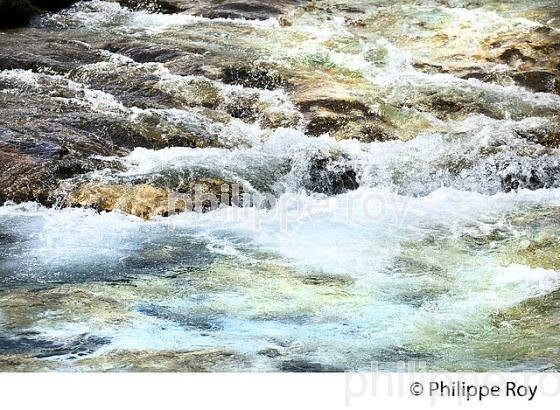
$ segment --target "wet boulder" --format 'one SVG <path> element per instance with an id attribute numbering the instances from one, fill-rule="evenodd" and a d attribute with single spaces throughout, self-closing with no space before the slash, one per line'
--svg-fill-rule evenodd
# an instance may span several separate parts
<path id="1" fill-rule="evenodd" d="M 276 0 L 264 2 L 252 0 L 236 1 L 226 1 L 218 1 L 210 6 L 203 6 L 199 13 L 201 15 L 205 17 L 212 18 L 246 19 L 251 20 L 265 20 L 271 17 L 277 17 L 283 13 L 282 5 L 288 1 L 280 1 Z"/>
<path id="2" fill-rule="evenodd" d="M 475 78 L 481 81 L 507 86 L 516 84 L 535 92 L 558 93 L 560 88 L 560 33 L 551 26 L 552 19 L 544 19 L 543 25 L 521 30 L 519 29 L 491 34 L 476 47 L 471 50 L 460 49 L 455 53 L 449 55 L 448 60 L 438 60 L 438 62 L 415 61 L 413 65 L 418 70 L 430 73 L 446 73 L 465 79 Z M 550 10 L 542 16 L 551 16 Z M 449 39 L 444 35 L 445 41 Z M 455 50 L 450 46 L 450 51 Z"/>
<path id="3" fill-rule="evenodd" d="M 526 31 L 501 34 L 495 37 L 489 38 L 485 43 L 485 52 L 484 59 L 490 61 L 507 64 L 518 69 L 529 69 L 539 67 L 542 69 L 557 70 L 559 61 L 558 52 L 560 49 L 560 34 L 556 31 L 545 26 L 541 26 Z"/>
<path id="4" fill-rule="evenodd" d="M 560 147 L 560 130 L 556 128 L 552 127 L 541 127 L 543 128 L 521 129 L 517 129 L 513 131 L 517 134 L 516 135 L 529 141 L 535 143 L 551 148 L 556 148 Z"/>
<path id="5" fill-rule="evenodd" d="M 243 190 L 222 180 L 214 179 L 196 179 L 198 180 L 185 181 L 173 189 L 169 189 L 150 184 L 128 184 L 93 182 L 87 182 L 73 188 L 72 182 L 61 188 L 69 191 L 62 203 L 66 206 L 90 208 L 104 212 L 119 211 L 148 220 L 158 216 L 167 216 L 178 213 L 191 211 L 202 212 L 216 209 L 221 206 L 240 205 Z"/>
<path id="6" fill-rule="evenodd" d="M 141 63 L 156 62 L 162 62 L 162 63 L 191 54 L 189 52 L 173 46 L 168 46 L 156 43 L 152 43 L 148 40 L 143 40 L 141 41 L 116 41 L 105 44 L 101 44 L 100 47 L 111 52 L 121 54 L 132 59 L 137 62 Z"/>
<path id="7" fill-rule="evenodd" d="M 428 90 L 418 95 L 413 100 L 405 102 L 405 106 L 416 109 L 421 112 L 429 112 L 438 118 L 442 119 L 453 118 L 463 118 L 470 114 L 479 113 L 497 119 L 504 119 L 504 113 L 500 106 L 488 104 L 465 93 L 454 92 L 448 89 L 435 89 L 433 90 Z"/>
<path id="8" fill-rule="evenodd" d="M 129 186 L 111 185 L 92 183 L 86 183 L 81 186 L 70 194 L 65 202 L 70 206 L 92 208 L 99 211 L 111 211 L 118 210 L 145 219 L 150 219 L 155 216 L 161 216 L 169 214 L 169 197 L 167 192 L 163 189 L 157 188 L 147 185 Z"/>
<path id="9" fill-rule="evenodd" d="M 396 131 L 393 126 L 382 120 L 375 121 L 371 120 L 365 120 L 361 121 L 357 121 L 346 124 L 332 135 L 337 140 L 355 139 L 361 142 L 367 143 L 376 142 L 383 142 L 400 139 L 396 136 Z"/>
<path id="10" fill-rule="evenodd" d="M 36 71 L 45 70 L 63 74 L 84 64 L 91 64 L 103 61 L 107 59 L 97 50 L 82 42 L 59 38 L 57 35 L 47 35 L 39 30 L 31 28 L 24 32 L 14 32 L 6 33 L 0 36 L 0 70 L 13 69 L 19 69 Z"/>
<path id="11" fill-rule="evenodd" d="M 36 201 L 43 202 L 47 202 L 49 194 L 49 188 L 52 189 L 52 182 L 47 168 L 32 156 L 24 154 L 4 144 L 0 143 L 0 205 L 9 200 L 17 202 Z"/>
<path id="12" fill-rule="evenodd" d="M 550 92 L 560 94 L 560 71 L 556 73 L 548 71 L 536 70 L 534 71 L 526 71 L 512 74 L 511 76 L 516 83 L 536 92 Z"/>
<path id="13" fill-rule="evenodd" d="M 559 92 L 560 86 L 560 35 L 558 31 L 546 26 L 541 26 L 530 30 L 504 34 L 488 40 L 485 44 L 485 50 L 484 59 L 493 63 L 506 64 L 510 67 L 506 72 L 516 83 L 537 92 Z"/>
<path id="14" fill-rule="evenodd" d="M 159 13 L 168 14 L 178 13 L 185 10 L 181 5 L 182 1 L 178 0 L 116 0 L 120 5 L 129 9 L 133 11 L 145 10 L 151 12 L 155 12 Z"/>
<path id="15" fill-rule="evenodd" d="M 237 67 L 231 66 L 223 69 L 223 74 L 222 81 L 226 84 L 240 85 L 247 87 L 269 90 L 281 88 L 286 86 L 286 80 L 277 72 L 259 67 Z"/>
<path id="16" fill-rule="evenodd" d="M 355 89 L 349 90 L 346 85 L 331 81 L 318 81 L 311 79 L 296 85 L 298 86 L 292 96 L 292 100 L 304 115 L 307 125 L 307 131 L 310 135 L 317 136 L 327 133 L 335 133 L 349 123 L 366 119 L 377 119 L 377 116 L 366 103 L 368 94 Z"/>
<path id="17" fill-rule="evenodd" d="M 128 122 L 123 118 L 92 112 L 80 106 L 57 102 L 49 97 L 40 95 L 26 95 L 20 96 L 8 92 L 0 94 L 0 104 L 4 107 L 0 119 L 0 203 L 10 200 L 17 202 L 36 201 L 46 205 L 52 205 L 56 199 L 54 193 L 60 181 L 107 167 L 119 169 L 120 164 L 99 158 L 123 155 L 136 146 L 144 146 L 150 148 L 165 147 L 170 143 L 153 129 Z M 25 98 L 26 106 L 22 107 L 20 98 Z"/>
<path id="18" fill-rule="evenodd" d="M 322 193 L 332 195 L 340 194 L 348 191 L 357 189 L 359 185 L 356 172 L 351 165 L 348 158 L 342 153 L 335 151 L 327 153 L 319 153 L 310 158 L 307 167 L 301 182 L 302 187 L 310 192 Z"/>
<path id="19" fill-rule="evenodd" d="M 116 0 L 123 6 L 133 10 L 144 10 L 168 14 L 184 12 L 209 18 L 243 19 L 252 20 L 265 20 L 272 17 L 277 17 L 283 13 L 287 7 L 297 4 L 299 0 L 273 0 L 269 1 L 249 0 L 217 0 L 213 1 L 207 0 Z"/>
<path id="20" fill-rule="evenodd" d="M 380 116 L 361 101 L 350 99 L 340 98 L 342 99 L 321 99 L 306 101 L 305 102 L 299 101 L 298 105 L 304 114 L 304 117 L 307 121 L 307 133 L 313 136 L 319 136 L 325 134 L 329 134 L 338 140 L 351 139 L 356 139 L 362 142 L 386 141 L 396 139 L 396 128 L 388 121 Z"/>

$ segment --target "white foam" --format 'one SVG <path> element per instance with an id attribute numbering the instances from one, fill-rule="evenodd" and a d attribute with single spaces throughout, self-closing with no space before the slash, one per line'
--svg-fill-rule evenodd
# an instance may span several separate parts
<path id="1" fill-rule="evenodd" d="M 243 26 L 264 29 L 279 27 L 278 21 L 273 18 L 262 20 L 232 19 L 226 18 L 209 18 L 182 13 L 164 14 L 142 10 L 132 11 L 115 2 L 95 0 L 86 2 L 80 2 L 69 9 L 60 13 L 44 16 L 43 21 L 52 22 L 63 27 L 85 26 L 92 30 L 106 30 L 111 29 L 117 32 L 131 34 L 145 33 L 150 35 L 184 27 L 206 24 L 218 24 Z"/>

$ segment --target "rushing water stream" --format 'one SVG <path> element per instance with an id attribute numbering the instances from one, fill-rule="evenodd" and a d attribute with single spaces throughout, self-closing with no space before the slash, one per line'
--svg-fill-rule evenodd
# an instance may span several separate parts
<path id="1" fill-rule="evenodd" d="M 403 370 L 403 363 L 414 361 L 431 370 L 557 370 L 560 314 L 560 132 L 560 77 L 549 80 L 550 89 L 531 88 L 526 72 L 550 73 L 553 55 L 558 65 L 560 19 L 556 1 L 473 2 L 345 1 L 290 2 L 283 15 L 257 20 L 180 13 L 164 14 L 124 8 L 117 3 L 94 0 L 34 20 L 31 27 L 0 33 L 4 46 L 16 51 L 0 73 L 0 143 L 17 147 L 41 167 L 53 158 L 72 158 L 42 182 L 50 191 L 33 190 L 34 200 L 12 196 L 0 209 L 0 370 L 328 371 L 367 370 L 376 362 L 382 369 Z M 217 181 L 238 186 L 247 197 L 240 206 L 223 206 L 207 212 L 172 212 L 130 203 L 141 193 L 150 205 L 155 196 L 184 192 L 192 181 Z M 21 176 L 11 186 L 35 187 Z M 128 197 L 105 206 L 111 196 Z"/>

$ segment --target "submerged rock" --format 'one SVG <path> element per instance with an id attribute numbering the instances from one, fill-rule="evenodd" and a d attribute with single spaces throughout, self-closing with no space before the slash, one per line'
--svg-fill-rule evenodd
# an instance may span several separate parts
<path id="1" fill-rule="evenodd" d="M 212 372 L 238 371 L 247 366 L 248 360 L 240 354 L 221 349 L 208 349 L 196 351 L 178 351 L 166 350 L 162 351 L 150 350 L 114 350 L 96 357 L 82 359 L 75 362 L 76 368 L 86 371 L 119 371 L 142 372 Z"/>
<path id="2" fill-rule="evenodd" d="M 270 358 L 275 358 L 280 356 L 283 354 L 276 348 L 267 348 L 259 351 L 257 354 L 263 356 Z"/>
<path id="3" fill-rule="evenodd" d="M 478 341 L 476 348 L 487 356 L 501 360 L 510 360 L 517 364 L 524 363 L 539 371 L 556 371 L 560 368 L 559 351 L 557 347 L 558 331 L 560 324 L 560 292 L 557 290 L 550 293 L 530 298 L 512 306 L 493 313 L 490 317 L 491 328 L 486 337 Z M 515 343 L 503 343 L 503 340 L 515 340 Z"/>
<path id="4" fill-rule="evenodd" d="M 284 372 L 297 373 L 333 373 L 345 371 L 342 369 L 331 366 L 305 360 L 294 359 L 283 361 L 280 365 L 280 370 Z"/>
<path id="5" fill-rule="evenodd" d="M 72 356 L 77 357 L 90 354 L 101 346 L 109 343 L 109 339 L 105 338 L 101 338 L 94 336 L 82 335 L 74 338 L 56 339 L 49 339 L 38 337 L 29 337 L 25 336 L 19 337 L 0 337 L 0 356 L 16 354 L 23 354 L 30 355 L 37 358 L 44 358 L 62 356 Z"/>
<path id="6" fill-rule="evenodd" d="M 556 236 L 544 234 L 525 246 L 521 246 L 512 258 L 512 261 L 518 263 L 529 266 L 532 268 L 542 268 L 560 271 L 560 243 L 558 242 L 559 238 Z"/>
<path id="7" fill-rule="evenodd" d="M 218 317 L 212 314 L 198 313 L 186 313 L 178 312 L 163 306 L 151 305 L 142 305 L 137 308 L 138 312 L 162 320 L 170 321 L 190 330 L 217 331 L 222 329 L 222 326 Z"/>
<path id="8" fill-rule="evenodd" d="M 560 240 L 558 232 L 560 232 L 560 208 L 556 207 L 538 207 L 517 215 L 511 219 L 511 224 L 512 228 L 520 231 L 522 227 L 525 235 L 516 237 L 515 241 L 509 241 L 503 249 L 503 263 L 507 265 L 513 263 L 525 265 L 535 269 L 540 268 L 560 271 Z"/>

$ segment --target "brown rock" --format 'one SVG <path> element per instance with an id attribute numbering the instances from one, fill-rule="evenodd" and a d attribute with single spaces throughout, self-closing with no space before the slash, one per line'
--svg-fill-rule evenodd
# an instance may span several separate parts
<path id="1" fill-rule="evenodd" d="M 70 205 L 91 208 L 101 211 L 109 211 L 118 210 L 147 220 L 159 215 L 167 215 L 169 212 L 169 202 L 168 193 L 164 190 L 147 185 L 129 186 L 107 185 L 92 183 L 86 183 L 77 190 L 71 193 L 67 200 Z"/>
<path id="2" fill-rule="evenodd" d="M 554 73 L 554 72 L 535 70 L 537 71 L 528 71 L 519 73 L 515 73 L 510 76 L 515 80 L 515 82 L 536 92 L 549 92 L 560 93 L 560 73 Z"/>
<path id="3" fill-rule="evenodd" d="M 49 195 L 49 188 L 52 188 L 48 170 L 39 162 L 28 155 L 18 152 L 10 147 L 0 143 L 0 205 L 7 201 L 21 202 L 32 201 L 46 202 Z"/>
<path id="4" fill-rule="evenodd" d="M 517 130 L 515 131 L 517 135 L 530 141 L 551 148 L 556 148 L 560 147 L 560 131 L 551 127 L 545 127 L 528 130 Z"/>
<path id="5" fill-rule="evenodd" d="M 340 140 L 351 139 L 355 139 L 365 143 L 378 142 L 382 142 L 399 139 L 395 134 L 395 130 L 390 125 L 385 123 L 382 121 L 369 121 L 365 120 L 360 122 L 351 122 L 345 125 L 341 128 L 333 135 L 335 139 Z"/>
<path id="6" fill-rule="evenodd" d="M 553 30 L 544 30 L 540 27 L 526 32 L 516 32 L 500 35 L 499 37 L 489 39 L 485 45 L 486 54 L 482 57 L 488 61 L 508 64 L 518 70 L 539 70 L 557 72 L 559 68 L 560 60 L 560 34 Z"/>
<path id="7" fill-rule="evenodd" d="M 346 84 L 340 84 L 333 82 L 317 82 L 312 79 L 299 85 L 292 98 L 295 104 L 299 107 L 308 123 L 307 128 L 308 133 L 315 136 L 331 132 L 336 132 L 350 122 L 362 120 L 366 118 L 375 119 L 377 117 L 363 101 L 368 99 L 366 94 L 348 88 Z"/>
<path id="8" fill-rule="evenodd" d="M 219 179 L 199 179 L 183 183 L 172 191 L 147 184 L 133 185 L 106 184 L 95 182 L 84 183 L 75 189 L 70 189 L 64 201 L 65 206 L 92 208 L 96 210 L 109 212 L 116 210 L 148 220 L 157 216 L 167 216 L 171 214 L 189 211 L 207 211 L 216 209 L 222 205 L 240 205 L 243 189 Z"/>
<path id="9" fill-rule="evenodd" d="M 82 65 L 96 63 L 108 59 L 96 50 L 81 42 L 60 38 L 53 34 L 46 35 L 45 31 L 29 28 L 23 32 L 12 32 L 0 34 L 0 70 L 11 69 L 20 69 L 36 71 L 46 69 L 61 73 L 65 73 Z"/>

